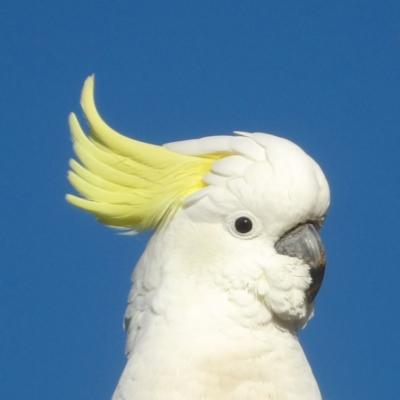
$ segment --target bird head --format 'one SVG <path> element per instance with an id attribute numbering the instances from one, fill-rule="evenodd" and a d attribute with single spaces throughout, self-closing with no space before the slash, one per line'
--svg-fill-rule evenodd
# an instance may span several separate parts
<path id="1" fill-rule="evenodd" d="M 94 77 L 86 80 L 82 95 L 82 106 L 90 127 L 89 137 L 83 132 L 74 114 L 69 117 L 75 152 L 82 164 L 71 159 L 70 182 L 85 198 L 67 194 L 67 200 L 74 205 L 91 213 L 101 222 L 107 225 L 132 232 L 154 229 L 167 236 L 171 254 L 183 261 L 176 263 L 174 274 L 189 274 L 227 293 L 242 293 L 234 301 L 245 301 L 243 293 L 257 299 L 270 313 L 272 318 L 302 326 L 313 312 L 314 300 L 323 279 L 325 267 L 325 252 L 318 232 L 324 222 L 329 204 L 329 187 L 324 175 L 317 163 L 295 144 L 285 139 L 264 133 L 235 132 L 235 136 L 216 136 L 178 142 L 157 146 L 130 139 L 116 132 L 105 124 L 97 112 L 93 98 Z"/>

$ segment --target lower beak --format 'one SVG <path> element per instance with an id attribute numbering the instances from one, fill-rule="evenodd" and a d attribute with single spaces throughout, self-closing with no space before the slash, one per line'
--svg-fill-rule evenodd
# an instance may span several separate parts
<path id="1" fill-rule="evenodd" d="M 308 303 L 312 303 L 314 300 L 321 286 L 324 277 L 326 262 L 325 250 L 318 232 L 312 224 L 309 223 L 301 225 L 286 234 L 276 242 L 275 247 L 276 251 L 280 254 L 301 259 L 309 265 L 312 281 L 306 293 Z"/>

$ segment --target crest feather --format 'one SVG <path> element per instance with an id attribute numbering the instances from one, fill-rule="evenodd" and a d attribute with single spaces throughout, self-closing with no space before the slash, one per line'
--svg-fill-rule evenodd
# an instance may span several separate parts
<path id="1" fill-rule="evenodd" d="M 69 182 L 85 199 L 70 194 L 66 197 L 68 202 L 95 215 L 100 222 L 113 227 L 130 229 L 138 232 L 148 229 L 156 228 L 178 209 L 186 197 L 206 186 L 203 178 L 211 169 L 211 165 L 216 160 L 222 158 L 227 154 L 210 154 L 199 157 L 179 154 L 164 147 L 145 143 L 124 136 L 115 131 L 104 122 L 97 111 L 94 100 L 94 75 L 86 80 L 82 93 L 81 104 L 90 128 L 89 138 L 83 131 L 75 115 L 70 115 L 69 122 L 74 144 L 74 151 L 82 165 L 74 160 L 70 160 Z"/>

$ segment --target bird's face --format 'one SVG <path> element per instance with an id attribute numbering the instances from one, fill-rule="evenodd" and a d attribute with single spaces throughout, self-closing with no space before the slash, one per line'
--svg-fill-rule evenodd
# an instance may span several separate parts
<path id="1" fill-rule="evenodd" d="M 239 305 L 247 298 L 260 304 L 274 317 L 287 321 L 306 320 L 312 311 L 313 302 L 323 277 L 326 256 L 317 231 L 325 217 L 329 203 L 329 189 L 325 178 L 317 164 L 296 145 L 285 139 L 262 133 L 235 132 L 236 136 L 217 136 L 166 144 L 164 148 L 136 141 L 122 136 L 106 125 L 97 112 L 93 96 L 94 79 L 90 77 L 86 81 L 82 95 L 82 105 L 90 126 L 90 140 L 85 136 L 74 114 L 70 119 L 75 151 L 83 165 L 71 160 L 70 182 L 85 198 L 69 195 L 66 199 L 76 206 L 94 214 L 99 221 L 113 227 L 139 231 L 157 227 L 157 246 L 153 245 L 146 255 L 151 261 L 146 276 L 158 276 L 160 282 L 167 274 L 194 277 L 194 289 L 203 283 L 215 287 L 230 295 L 239 294 L 236 299 Z M 179 286 L 175 279 L 173 289 L 164 291 L 170 295 Z"/>
<path id="2" fill-rule="evenodd" d="M 198 201 L 184 209 L 185 217 L 181 219 L 186 226 L 181 229 L 181 250 L 190 261 L 189 266 L 197 265 L 196 273 L 209 277 L 226 292 L 245 291 L 253 296 L 269 310 L 272 316 L 284 321 L 293 321 L 299 326 L 306 322 L 312 313 L 314 300 L 323 279 L 325 267 L 325 252 L 318 232 L 325 218 L 329 202 L 329 188 L 324 176 L 317 164 L 296 146 L 293 152 L 283 151 L 268 160 L 253 163 L 246 168 L 242 176 L 225 180 L 225 187 L 216 187 Z"/>
<path id="3" fill-rule="evenodd" d="M 314 300 L 322 281 L 325 265 L 324 251 L 317 231 L 311 223 L 304 223 L 277 239 L 269 234 L 268 229 L 260 218 L 248 210 L 242 208 L 227 215 L 216 223 L 202 222 L 191 223 L 185 218 L 179 234 L 179 253 L 186 273 L 196 276 L 200 285 L 202 281 L 208 286 L 218 286 L 224 293 L 228 293 L 234 297 L 239 293 L 248 293 L 270 311 L 271 315 L 285 321 L 300 322 L 300 326 L 307 321 L 313 310 Z"/>

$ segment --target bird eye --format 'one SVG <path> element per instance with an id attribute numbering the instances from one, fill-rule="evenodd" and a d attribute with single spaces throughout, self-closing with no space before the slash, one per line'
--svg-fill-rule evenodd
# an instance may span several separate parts
<path id="1" fill-rule="evenodd" d="M 242 217 L 237 218 L 235 221 L 235 225 L 234 225 L 237 232 L 241 234 L 245 234 L 251 231 L 253 227 L 253 224 L 250 218 L 242 216 Z"/>
<path id="2" fill-rule="evenodd" d="M 244 240 L 252 239 L 258 236 L 262 231 L 262 222 L 255 216 L 246 210 L 239 210 L 227 216 L 224 222 L 224 228 L 233 236 L 239 239 Z"/>

